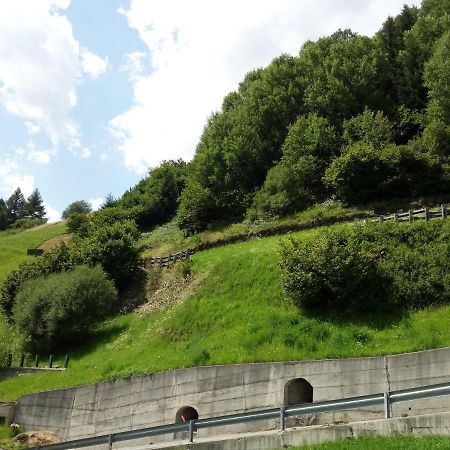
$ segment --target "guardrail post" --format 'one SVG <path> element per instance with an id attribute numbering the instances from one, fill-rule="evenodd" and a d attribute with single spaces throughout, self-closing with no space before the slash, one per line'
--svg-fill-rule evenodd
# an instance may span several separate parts
<path id="1" fill-rule="evenodd" d="M 447 205 L 441 205 L 441 216 L 443 220 L 447 218 Z"/>
<path id="2" fill-rule="evenodd" d="M 64 360 L 64 368 L 67 369 L 68 367 L 69 362 L 69 358 L 68 354 L 66 354 Z"/>
<path id="3" fill-rule="evenodd" d="M 108 444 L 109 450 L 113 449 L 112 448 L 113 440 L 113 435 L 111 434 L 110 433 L 109 438 Z"/>
<path id="4" fill-rule="evenodd" d="M 194 420 L 189 420 L 189 443 L 193 443 L 193 439 L 194 425 Z"/>
<path id="5" fill-rule="evenodd" d="M 35 359 L 34 367 L 37 368 L 39 367 L 39 356 L 37 355 L 36 354 Z"/>
<path id="6" fill-rule="evenodd" d="M 22 353 L 20 359 L 19 367 L 22 368 L 24 367 L 25 359 L 25 355 L 26 354 Z"/>
<path id="7" fill-rule="evenodd" d="M 49 368 L 52 368 L 53 362 L 53 356 L 51 353 L 49 356 Z"/>
<path id="8" fill-rule="evenodd" d="M 391 417 L 390 410 L 390 400 L 389 402 L 390 393 L 391 392 L 387 391 L 385 392 L 384 393 L 384 411 L 385 419 L 389 419 Z"/>
<path id="9" fill-rule="evenodd" d="M 284 431 L 285 429 L 285 407 L 280 407 L 280 431 Z"/>
<path id="10" fill-rule="evenodd" d="M 411 222 L 412 224 L 413 220 L 412 210 L 409 210 L 408 213 L 408 220 L 410 224 Z"/>
<path id="11" fill-rule="evenodd" d="M 425 207 L 424 210 L 424 214 L 426 222 L 427 221 L 430 219 L 430 215 L 429 208 Z"/>
<path id="12" fill-rule="evenodd" d="M 398 222 L 398 213 L 394 213 L 394 214 L 393 218 L 394 222 Z"/>

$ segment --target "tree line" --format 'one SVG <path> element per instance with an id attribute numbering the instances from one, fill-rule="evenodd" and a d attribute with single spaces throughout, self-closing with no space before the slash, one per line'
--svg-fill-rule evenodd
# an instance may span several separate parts
<path id="1" fill-rule="evenodd" d="M 17 188 L 6 201 L 0 198 L 0 230 L 12 227 L 25 227 L 29 225 L 35 225 L 39 223 L 44 223 L 47 221 L 46 217 L 46 212 L 41 195 L 38 189 L 35 189 L 26 199 L 20 188 Z"/>
<path id="2" fill-rule="evenodd" d="M 405 6 L 399 15 L 387 19 L 377 33 L 371 38 L 342 29 L 329 36 L 305 43 L 297 56 L 280 55 L 266 67 L 253 70 L 244 77 L 237 90 L 225 96 L 220 110 L 209 117 L 191 162 L 166 161 L 149 172 L 148 176 L 110 205 L 132 211 L 140 228 L 148 229 L 176 218 L 179 226 L 187 234 L 198 232 L 217 221 L 269 219 L 293 213 L 332 197 L 350 205 L 402 197 L 418 196 L 449 192 L 450 134 L 450 64 L 450 0 L 424 0 L 420 8 Z"/>

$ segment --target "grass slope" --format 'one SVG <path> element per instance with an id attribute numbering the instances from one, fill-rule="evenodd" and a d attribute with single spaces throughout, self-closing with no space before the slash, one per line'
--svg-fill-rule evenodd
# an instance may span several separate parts
<path id="1" fill-rule="evenodd" d="M 354 357 L 382 355 L 450 346 L 450 306 L 434 308 L 410 313 L 404 316 L 374 317 L 337 319 L 333 317 L 317 317 L 305 314 L 284 299 L 280 279 L 277 251 L 280 240 L 288 238 L 275 236 L 203 251 L 193 256 L 195 274 L 201 281 L 193 293 L 184 303 L 161 312 L 142 316 L 132 313 L 120 315 L 104 323 L 92 339 L 66 351 L 71 355 L 70 368 L 64 373 L 36 374 L 13 378 L 0 383 L 0 400 L 11 400 L 26 393 L 88 383 L 125 376 L 191 366 L 251 362 Z M 291 234 L 307 239 L 330 229 L 326 227 Z"/>
<path id="2" fill-rule="evenodd" d="M 328 442 L 315 445 L 292 448 L 292 450 L 358 450 L 362 449 L 367 450 L 438 450 L 450 449 L 450 438 L 441 436 L 431 436 L 417 437 L 397 435 L 389 437 L 364 437 L 353 439 L 348 439 L 332 442 Z"/>
<path id="3" fill-rule="evenodd" d="M 26 255 L 26 250 L 30 248 L 34 248 L 38 247 L 46 241 L 52 239 L 65 233 L 65 225 L 63 222 L 41 226 L 20 232 L 8 231 L 0 232 L 0 286 L 9 272 L 17 268 L 21 263 L 29 258 L 33 258 Z"/>

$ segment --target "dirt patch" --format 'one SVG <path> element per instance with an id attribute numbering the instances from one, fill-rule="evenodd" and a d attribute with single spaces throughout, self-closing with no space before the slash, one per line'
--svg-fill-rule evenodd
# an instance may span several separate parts
<path id="1" fill-rule="evenodd" d="M 62 234 L 64 235 L 57 236 L 53 238 L 46 241 L 39 246 L 39 248 L 43 249 L 44 251 L 48 251 L 53 249 L 59 246 L 62 242 L 67 243 L 72 239 L 72 235 L 70 234 Z"/>
<path id="2" fill-rule="evenodd" d="M 16 436 L 13 440 L 21 443 L 30 447 L 34 447 L 52 444 L 60 443 L 61 439 L 53 432 L 45 430 L 40 431 L 32 431 L 20 434 Z"/>
<path id="3" fill-rule="evenodd" d="M 187 299 L 200 282 L 200 278 L 191 274 L 183 276 L 176 264 L 172 269 L 161 271 L 157 283 L 153 280 L 147 293 L 145 302 L 135 309 L 136 314 L 144 315 L 164 310 L 182 303 Z"/>

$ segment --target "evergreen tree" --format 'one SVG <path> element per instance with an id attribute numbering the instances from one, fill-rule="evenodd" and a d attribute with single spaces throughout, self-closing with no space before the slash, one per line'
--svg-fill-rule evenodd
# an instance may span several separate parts
<path id="1" fill-rule="evenodd" d="M 6 205 L 8 213 L 8 225 L 11 225 L 19 219 L 26 217 L 26 201 L 20 188 L 17 188 L 14 192 L 8 199 L 6 202 Z"/>
<path id="2" fill-rule="evenodd" d="M 0 230 L 4 230 L 8 225 L 8 210 L 6 204 L 3 199 L 0 198 Z"/>
<path id="3" fill-rule="evenodd" d="M 46 214 L 45 206 L 43 205 L 43 201 L 39 192 L 36 188 L 28 198 L 26 204 L 26 213 L 27 217 L 35 219 L 44 219 Z"/>

